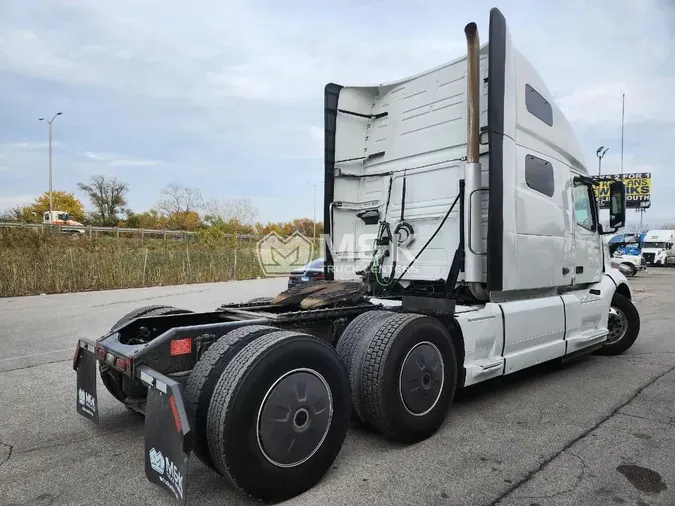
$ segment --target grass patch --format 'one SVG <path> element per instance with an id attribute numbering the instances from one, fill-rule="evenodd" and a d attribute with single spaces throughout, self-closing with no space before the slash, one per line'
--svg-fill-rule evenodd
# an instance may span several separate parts
<path id="1" fill-rule="evenodd" d="M 265 276 L 257 260 L 255 239 L 218 238 L 209 240 L 147 239 L 102 236 L 94 238 L 81 237 L 73 238 L 52 232 L 33 229 L 0 229 L 0 297 L 155 286 L 251 279 Z"/>

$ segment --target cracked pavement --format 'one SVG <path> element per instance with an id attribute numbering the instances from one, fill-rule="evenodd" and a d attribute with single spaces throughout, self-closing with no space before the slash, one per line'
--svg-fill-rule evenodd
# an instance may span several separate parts
<path id="1" fill-rule="evenodd" d="M 434 437 L 413 446 L 395 445 L 362 430 L 352 430 L 333 468 L 316 487 L 286 504 L 297 505 L 463 505 L 536 506 L 588 504 L 597 505 L 675 505 L 675 327 L 674 296 L 675 270 L 653 268 L 631 280 L 642 321 L 640 338 L 626 354 L 618 357 L 589 356 L 558 367 L 545 365 L 460 391 L 444 426 Z M 210 310 L 222 303 L 275 294 L 283 288 L 285 280 L 256 281 L 0 299 L 0 413 L 0 506 L 53 505 L 173 504 L 170 495 L 147 481 L 144 474 L 142 417 L 123 408 L 98 384 L 101 423 L 98 428 L 75 412 L 75 374 L 70 364 L 77 336 L 96 337 L 125 313 L 141 305 L 165 303 L 196 310 Z M 188 502 L 197 505 L 248 505 L 252 503 L 231 490 L 223 479 L 192 457 L 188 479 Z"/>

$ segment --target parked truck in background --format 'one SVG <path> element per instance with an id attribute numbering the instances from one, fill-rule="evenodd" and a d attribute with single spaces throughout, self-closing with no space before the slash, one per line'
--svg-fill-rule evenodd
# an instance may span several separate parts
<path id="1" fill-rule="evenodd" d="M 614 355 L 625 352 L 639 336 L 640 320 L 627 279 L 613 267 L 604 235 L 616 232 L 625 223 L 626 193 L 621 180 L 610 183 L 610 231 L 600 225 L 593 186 L 574 132 L 535 69 L 513 45 L 503 14 L 496 8 L 490 12 L 489 43 L 480 47 L 476 24 L 466 25 L 467 53 L 449 63 L 396 82 L 370 86 L 326 85 L 324 93 L 325 124 L 324 221 L 327 233 L 323 280 L 297 284 L 273 298 L 225 305 L 205 314 L 168 306 L 147 306 L 127 314 L 99 339 L 78 339 L 73 364 L 77 374 L 77 411 L 98 423 L 97 370 L 106 389 L 121 402 L 145 416 L 145 474 L 150 481 L 169 490 L 179 504 L 186 504 L 187 464 L 192 453 L 244 493 L 265 501 L 282 501 L 306 491 L 324 477 L 341 449 L 351 416 L 395 442 L 411 443 L 432 437 L 445 420 L 457 390 L 549 361 L 560 361 L 591 353 Z"/>
<path id="2" fill-rule="evenodd" d="M 61 231 L 65 233 L 76 234 L 83 234 L 85 233 L 84 229 L 74 228 L 67 228 L 70 226 L 82 227 L 83 224 L 72 219 L 69 213 L 61 211 L 45 211 L 43 214 L 42 224 L 56 225 L 60 226 Z"/>
<path id="3" fill-rule="evenodd" d="M 675 264 L 675 230 L 649 230 L 646 234 L 642 246 L 642 254 L 647 265 L 665 266 Z"/>

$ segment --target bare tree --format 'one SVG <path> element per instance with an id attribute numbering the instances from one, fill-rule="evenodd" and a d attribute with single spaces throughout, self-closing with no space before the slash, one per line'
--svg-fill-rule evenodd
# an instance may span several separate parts
<path id="1" fill-rule="evenodd" d="M 31 214 L 28 206 L 15 206 L 0 213 L 0 222 L 18 222 L 29 221 Z"/>
<path id="2" fill-rule="evenodd" d="M 122 213 L 127 202 L 125 194 L 128 190 L 128 184 L 119 180 L 115 177 L 109 178 L 103 175 L 96 175 L 91 178 L 89 184 L 78 183 L 78 188 L 85 193 L 86 193 L 95 210 L 92 214 L 93 220 L 104 226 L 117 226 L 119 219 L 117 214 Z"/>
<path id="3" fill-rule="evenodd" d="M 159 211 L 168 215 L 185 214 L 196 211 L 203 205 L 203 198 L 200 190 L 186 186 L 173 183 L 167 186 L 160 191 L 160 198 L 157 203 L 156 206 Z"/>
<path id="4" fill-rule="evenodd" d="M 246 198 L 221 198 L 219 199 L 211 199 L 206 202 L 204 206 L 205 211 L 212 221 L 217 220 L 221 220 L 224 222 L 229 222 L 236 219 L 241 225 L 252 225 L 258 215 L 258 208 L 254 206 L 250 199 Z"/>

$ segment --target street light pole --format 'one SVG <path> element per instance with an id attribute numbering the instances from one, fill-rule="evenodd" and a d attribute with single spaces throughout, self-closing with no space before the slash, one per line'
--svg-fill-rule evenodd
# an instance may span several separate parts
<path id="1" fill-rule="evenodd" d="M 596 154 L 598 158 L 598 176 L 602 175 L 601 174 L 601 161 L 602 159 L 605 155 L 609 148 L 604 148 L 604 146 L 600 146 L 596 152 Z"/>
<path id="2" fill-rule="evenodd" d="M 51 120 L 46 120 L 43 118 L 39 118 L 39 121 L 45 121 L 48 123 L 49 139 L 49 212 L 50 220 L 52 219 L 53 203 L 53 199 L 52 194 L 53 190 L 52 177 L 52 124 L 56 117 L 63 114 L 61 112 L 57 112 L 52 118 Z"/>
<path id="3" fill-rule="evenodd" d="M 313 186 L 313 239 L 315 242 L 316 238 L 316 187 L 317 183 L 314 183 Z"/>

